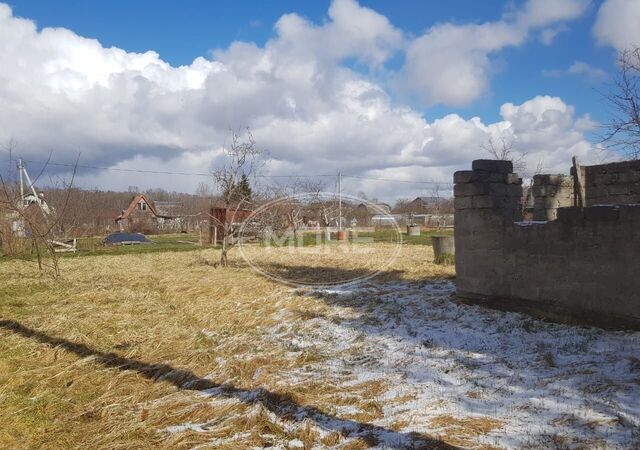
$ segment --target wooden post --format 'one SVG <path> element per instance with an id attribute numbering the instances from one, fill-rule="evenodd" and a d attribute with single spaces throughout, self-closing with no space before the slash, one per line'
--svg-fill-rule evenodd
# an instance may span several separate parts
<path id="1" fill-rule="evenodd" d="M 208 240 L 208 244 L 213 244 L 214 246 L 216 242 L 214 234 L 215 234 L 214 213 L 214 208 L 212 207 L 210 208 L 209 219 L 209 229 Z"/>
<path id="2" fill-rule="evenodd" d="M 585 199 L 584 182 L 582 175 L 580 166 L 575 155 L 572 159 L 573 164 L 574 186 L 574 206 L 581 207 L 585 207 L 586 205 Z"/>

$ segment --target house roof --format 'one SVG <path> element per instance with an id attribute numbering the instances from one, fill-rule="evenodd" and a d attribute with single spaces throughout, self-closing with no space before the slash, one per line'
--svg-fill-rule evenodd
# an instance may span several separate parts
<path id="1" fill-rule="evenodd" d="M 421 197 L 417 197 L 411 202 L 417 202 L 419 201 L 425 204 L 429 204 L 440 203 L 444 201 L 445 199 L 441 197 L 435 197 L 419 196 Z"/>
<path id="2" fill-rule="evenodd" d="M 161 217 L 173 217 L 180 216 L 181 211 L 184 206 L 182 202 L 172 201 L 154 201 L 153 206 L 157 215 Z"/>
<path id="3" fill-rule="evenodd" d="M 139 194 L 135 196 L 126 210 L 116 218 L 116 221 L 127 219 L 131 213 L 137 209 L 137 205 L 142 199 L 146 203 L 148 207 L 154 216 L 163 217 L 157 213 L 155 208 L 152 203 L 148 201 L 144 194 Z"/>
<path id="4" fill-rule="evenodd" d="M 391 209 L 390 205 L 386 203 L 377 203 L 373 204 L 369 203 L 360 203 L 357 208 L 363 208 L 370 212 L 374 214 L 379 214 L 381 211 L 387 214 L 390 213 Z"/>

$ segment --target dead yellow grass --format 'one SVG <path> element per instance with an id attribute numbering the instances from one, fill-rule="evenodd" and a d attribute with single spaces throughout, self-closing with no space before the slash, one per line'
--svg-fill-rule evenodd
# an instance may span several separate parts
<path id="1" fill-rule="evenodd" d="M 36 270 L 31 262 L 15 261 L 0 263 L 0 383 L 0 448 L 189 448 L 213 441 L 213 448 L 242 448 L 271 445 L 280 440 L 300 439 L 308 449 L 315 443 L 365 448 L 367 440 L 345 441 L 339 432 L 330 432 L 321 437 L 311 424 L 286 430 L 286 414 L 275 418 L 269 403 L 293 404 L 314 408 L 321 413 L 334 414 L 336 405 L 357 403 L 363 413 L 354 419 L 364 423 L 381 417 L 381 407 L 374 399 L 388 388 L 382 384 L 353 385 L 348 392 L 331 384 L 331 379 L 291 382 L 286 373 L 291 369 L 322 360 L 323 355 L 310 353 L 292 358 L 285 342 L 264 339 L 265 333 L 278 327 L 282 310 L 329 314 L 330 305 L 255 273 L 237 254 L 232 255 L 231 267 L 217 270 L 202 262 L 218 258 L 214 250 L 197 252 L 67 258 L 61 260 L 62 279 L 55 281 Z M 329 254 L 311 261 L 303 255 L 272 252 L 267 256 L 259 247 L 247 249 L 254 259 L 277 270 L 317 279 L 365 270 L 389 255 L 389 247 L 378 243 L 365 253 L 348 258 Z M 431 247 L 405 246 L 392 266 L 380 275 L 383 279 L 414 279 L 452 277 L 453 268 L 433 265 Z M 198 393 L 197 388 L 219 386 L 231 387 L 225 401 L 216 402 Z M 167 433 L 167 427 L 187 423 L 208 424 L 198 432 Z M 237 400 L 258 389 L 268 392 L 259 402 Z M 178 385 L 191 382 L 194 390 L 178 389 Z"/>
<path id="2" fill-rule="evenodd" d="M 486 434 L 503 426 L 503 422 L 489 417 L 469 417 L 457 418 L 447 414 L 436 417 L 430 421 L 431 426 L 440 429 L 440 433 L 444 440 L 454 445 L 465 447 L 469 447 L 473 446 L 474 438 Z"/>

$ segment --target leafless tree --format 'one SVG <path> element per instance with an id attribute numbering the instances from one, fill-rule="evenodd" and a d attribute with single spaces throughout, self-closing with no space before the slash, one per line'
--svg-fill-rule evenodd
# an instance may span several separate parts
<path id="1" fill-rule="evenodd" d="M 294 240 L 297 241 L 300 236 L 300 230 L 311 217 L 315 215 L 313 210 L 322 211 L 322 199 L 320 195 L 322 191 L 322 184 L 307 180 L 295 179 L 285 185 L 274 185 L 268 188 L 269 196 L 278 200 L 274 204 L 274 210 L 279 217 L 286 218 L 286 224 L 287 228 L 293 235 Z M 319 199 L 321 202 L 316 205 Z"/>
<path id="2" fill-rule="evenodd" d="M 69 206 L 73 182 L 75 178 L 77 167 L 77 160 L 72 172 L 71 179 L 66 188 L 66 194 L 64 202 L 56 209 L 44 207 L 37 197 L 27 203 L 17 184 L 6 180 L 0 175 L 0 221 L 4 225 L 0 227 L 0 241 L 6 249 L 5 242 L 12 243 L 28 240 L 31 244 L 32 250 L 35 254 L 39 269 L 43 270 L 47 266 L 52 269 L 53 277 L 57 278 L 60 274 L 59 263 L 59 256 L 56 251 L 61 224 Z M 30 189 L 42 175 L 47 166 L 45 163 L 40 173 L 33 181 Z M 22 250 L 19 245 L 13 248 Z M 50 257 L 45 260 L 44 255 Z"/>
<path id="3" fill-rule="evenodd" d="M 210 198 L 213 194 L 210 185 L 204 182 L 200 182 L 197 187 L 195 193 L 196 196 L 206 198 Z"/>
<path id="4" fill-rule="evenodd" d="M 640 48 L 621 51 L 618 57 L 618 72 L 615 78 L 612 92 L 605 96 L 612 110 L 611 120 L 605 124 L 605 132 L 602 138 L 602 142 L 627 153 L 630 158 L 635 159 L 640 158 Z"/>
<path id="5" fill-rule="evenodd" d="M 256 143 L 250 130 L 246 128 L 244 133 L 232 131 L 230 144 L 223 147 L 225 160 L 222 166 L 213 172 L 213 180 L 220 193 L 221 206 L 225 211 L 224 218 L 211 217 L 223 230 L 220 266 L 225 268 L 228 264 L 228 252 L 238 243 L 238 231 L 235 219 L 240 217 L 239 211 L 251 208 L 252 204 L 251 194 L 245 189 L 244 180 L 254 179 L 263 163 L 262 158 L 264 152 L 257 148 Z"/>
<path id="6" fill-rule="evenodd" d="M 338 203 L 333 195 L 327 195 L 325 184 L 321 181 L 310 181 L 305 184 L 305 188 L 309 201 L 308 210 L 314 215 L 321 225 L 323 227 L 329 227 L 337 215 Z"/>
<path id="7" fill-rule="evenodd" d="M 490 136 L 487 142 L 480 147 L 494 159 L 510 161 L 513 163 L 514 171 L 518 172 L 522 172 L 526 170 L 526 153 L 517 151 L 515 147 L 513 139 L 507 137 L 501 134 L 496 138 Z"/>

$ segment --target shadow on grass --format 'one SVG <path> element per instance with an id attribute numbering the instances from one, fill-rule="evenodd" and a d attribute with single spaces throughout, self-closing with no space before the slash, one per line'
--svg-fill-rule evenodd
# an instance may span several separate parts
<path id="1" fill-rule="evenodd" d="M 260 267 L 266 272 L 269 277 L 282 280 L 290 284 L 298 284 L 311 287 L 326 287 L 352 283 L 356 280 L 375 278 L 375 280 L 384 282 L 405 281 L 403 278 L 404 271 L 400 270 L 385 270 L 379 271 L 367 269 L 347 269 L 338 267 L 303 265 L 294 265 L 274 263 L 270 263 Z"/>
<path id="2" fill-rule="evenodd" d="M 395 448 L 428 449 L 455 449 L 458 448 L 420 433 L 402 433 L 376 425 L 338 418 L 311 406 L 300 405 L 288 395 L 276 393 L 260 388 L 250 390 L 237 388 L 232 385 L 215 383 L 210 380 L 199 377 L 189 370 L 175 368 L 167 364 L 154 364 L 130 358 L 125 358 L 114 353 L 101 352 L 86 345 L 55 337 L 23 325 L 19 322 L 12 320 L 0 320 L 0 328 L 53 347 L 60 347 L 81 357 L 94 357 L 96 362 L 105 367 L 133 371 L 152 381 L 169 383 L 182 390 L 202 391 L 207 390 L 210 395 L 229 398 L 235 398 L 247 404 L 259 403 L 284 420 L 301 421 L 308 419 L 313 420 L 322 428 L 337 432 L 346 437 L 363 439 L 370 445 L 377 445 L 383 437 L 386 442 L 392 442 Z"/>

